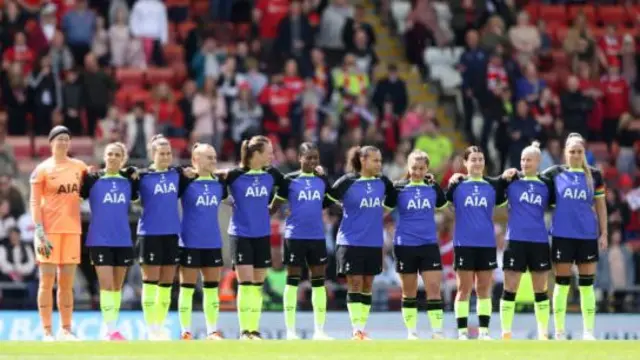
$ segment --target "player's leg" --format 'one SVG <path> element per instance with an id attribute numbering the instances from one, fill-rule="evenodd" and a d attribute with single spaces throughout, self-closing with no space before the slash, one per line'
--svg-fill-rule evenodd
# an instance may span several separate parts
<path id="1" fill-rule="evenodd" d="M 583 340 L 595 340 L 594 332 L 596 309 L 596 300 L 594 290 L 594 282 L 598 257 L 598 249 L 596 241 L 589 241 L 579 245 L 581 248 L 579 252 L 578 267 L 579 278 L 578 282 L 580 295 L 580 302 L 583 321 Z"/>
<path id="2" fill-rule="evenodd" d="M 444 306 L 441 295 L 442 270 L 433 270 L 429 271 L 422 271 L 422 277 L 425 288 L 427 301 L 427 312 L 434 339 L 440 339 L 444 338 L 443 329 L 443 316 Z"/>
<path id="3" fill-rule="evenodd" d="M 456 280 L 457 290 L 454 305 L 454 311 L 457 324 L 458 338 L 462 340 L 468 340 L 468 334 L 469 299 L 472 291 L 474 282 L 473 257 L 468 248 L 462 247 L 456 247 L 454 250 L 454 268 L 456 272 Z"/>
<path id="4" fill-rule="evenodd" d="M 57 306 L 60 314 L 61 328 L 58 338 L 64 340 L 77 340 L 72 331 L 72 318 L 74 302 L 73 291 L 73 287 L 77 266 L 77 264 L 62 264 L 58 268 Z"/>
<path id="5" fill-rule="evenodd" d="M 347 306 L 354 335 L 354 338 L 359 337 L 363 330 L 361 326 L 360 320 L 363 306 L 362 301 L 362 296 L 364 280 L 364 275 L 352 275 L 346 274 L 347 288 Z"/>
<path id="6" fill-rule="evenodd" d="M 40 263 L 39 268 L 39 279 L 37 301 L 40 318 L 43 329 L 44 341 L 53 341 L 54 339 L 52 329 L 53 296 L 53 290 L 56 279 L 56 273 L 57 265 L 48 263 Z"/>
<path id="7" fill-rule="evenodd" d="M 158 292 L 158 284 L 160 276 L 160 259 L 159 255 L 161 250 L 157 240 L 152 237 L 146 236 L 140 236 L 138 240 L 139 261 L 141 266 L 142 283 L 142 290 L 141 303 L 143 312 L 143 316 L 147 327 L 148 338 L 151 340 L 158 338 L 159 327 L 156 315 L 156 300 Z"/>
<path id="8" fill-rule="evenodd" d="M 219 315 L 219 308 L 220 304 L 219 297 L 219 291 L 218 287 L 221 276 L 221 266 L 208 266 L 201 269 L 203 280 L 203 307 L 207 330 L 207 340 L 219 340 L 223 339 L 222 334 L 217 327 L 217 323 Z M 217 254 L 216 258 L 222 259 L 221 250 L 216 250 Z M 223 262 L 214 262 L 214 264 L 220 264 Z"/>
<path id="9" fill-rule="evenodd" d="M 477 307 L 476 311 L 478 315 L 479 323 L 479 339 L 489 339 L 489 327 L 492 310 L 492 299 L 491 299 L 493 280 L 493 270 L 482 270 L 476 272 L 475 286 L 478 299 L 477 300 Z"/>
<path id="10" fill-rule="evenodd" d="M 107 331 L 106 338 L 109 339 L 112 333 L 116 331 L 115 314 L 115 301 L 113 289 L 114 287 L 114 267 L 110 265 L 96 265 L 95 270 L 97 275 L 100 291 L 100 305 L 103 321 Z"/>
<path id="11" fill-rule="evenodd" d="M 538 335 L 539 340 L 548 340 L 548 327 L 550 315 L 550 303 L 548 293 L 548 278 L 551 267 L 550 246 L 546 243 L 531 243 L 529 247 L 528 258 L 528 268 L 531 272 L 532 284 L 535 296 L 534 308 L 537 325 Z"/>
<path id="12" fill-rule="evenodd" d="M 184 262 L 185 253 L 190 250 L 183 249 L 185 250 L 181 255 L 181 265 L 179 269 L 180 287 L 178 306 L 179 320 L 181 328 L 181 340 L 189 340 L 193 339 L 191 326 L 192 320 L 193 295 L 195 290 L 195 286 L 197 281 L 198 271 L 198 267 L 185 266 L 185 260 Z"/>
<path id="13" fill-rule="evenodd" d="M 372 305 L 372 292 L 373 282 L 375 275 L 364 275 L 363 278 L 363 282 L 361 298 L 362 302 L 361 308 L 360 323 L 361 328 L 364 330 L 369 317 L 371 305 Z M 365 338 L 366 340 L 366 333 L 363 333 Z"/>
<path id="14" fill-rule="evenodd" d="M 413 340 L 418 340 L 417 331 L 417 287 L 418 283 L 417 278 L 418 277 L 417 273 L 400 273 L 401 286 L 402 292 L 402 307 L 401 309 L 404 322 L 408 332 L 408 339 Z"/>
<path id="15" fill-rule="evenodd" d="M 552 246 L 552 257 L 554 262 L 555 282 L 552 301 L 553 305 L 553 312 L 555 332 L 555 339 L 562 340 L 566 338 L 565 331 L 565 324 L 568 295 L 570 288 L 572 272 L 571 271 L 575 257 L 575 249 L 572 243 L 572 240 L 553 237 Z"/>
<path id="16" fill-rule="evenodd" d="M 311 280 L 312 292 L 312 303 L 314 315 L 314 331 L 313 340 L 330 340 L 331 338 L 325 334 L 324 329 L 327 307 L 327 293 L 325 284 L 326 264 L 316 265 L 309 264 Z M 326 262 L 326 255 L 323 260 Z M 324 248 L 324 243 L 322 245 Z"/>
<path id="17" fill-rule="evenodd" d="M 259 328 L 263 305 L 263 289 L 264 281 L 266 277 L 267 269 L 271 267 L 271 250 L 272 252 L 270 237 L 265 237 L 252 239 L 253 263 L 253 287 L 252 285 L 253 296 L 251 316 L 251 335 L 253 340 L 261 340 L 262 338 Z"/>
<path id="18" fill-rule="evenodd" d="M 237 305 L 237 310 L 240 333 L 240 339 L 251 340 L 251 334 L 250 325 L 253 294 L 253 253 L 251 244 L 249 239 L 236 236 L 230 236 L 230 249 L 238 283 L 238 287 L 236 299 Z"/>
<path id="19" fill-rule="evenodd" d="M 512 327 L 516 304 L 515 301 L 521 278 L 522 273 L 526 272 L 527 265 L 526 243 L 515 240 L 510 240 L 507 245 L 503 257 L 504 284 L 503 293 L 500 302 L 500 315 L 502 335 L 502 339 L 511 339 L 512 333 Z"/>
<path id="20" fill-rule="evenodd" d="M 418 269 L 421 274 L 425 288 L 426 296 L 427 314 L 431 325 L 432 335 L 434 339 L 444 339 L 443 328 L 443 315 L 444 305 L 442 299 L 441 289 L 442 281 L 442 264 L 440 250 L 437 244 L 422 246 L 420 251 L 422 255 Z"/>
<path id="21" fill-rule="evenodd" d="M 163 329 L 162 334 L 165 339 L 169 337 L 169 332 L 164 329 L 164 324 L 171 305 L 171 301 L 172 289 L 180 257 L 179 239 L 177 235 L 171 235 L 167 236 L 163 236 L 161 241 L 162 243 L 161 262 L 157 296 L 156 299 L 157 321 L 161 329 Z"/>
<path id="22" fill-rule="evenodd" d="M 296 315 L 298 295 L 298 286 L 300 281 L 302 269 L 301 266 L 305 262 L 304 254 L 299 251 L 302 246 L 302 240 L 297 240 L 285 239 L 284 246 L 284 261 L 287 273 L 286 284 L 283 295 L 283 306 L 287 336 L 287 340 L 295 340 L 299 339 L 296 333 Z"/>
<path id="23" fill-rule="evenodd" d="M 122 292 L 123 287 L 127 274 L 128 268 L 129 268 L 128 264 L 132 263 L 133 257 L 133 252 L 131 248 L 128 248 L 123 250 L 127 255 L 128 260 L 126 262 L 122 262 L 127 265 L 119 265 L 114 267 L 114 286 L 113 290 L 114 316 L 114 321 L 117 323 L 121 306 Z M 113 340 L 126 340 L 120 332 L 116 330 L 116 332 L 112 335 Z"/>

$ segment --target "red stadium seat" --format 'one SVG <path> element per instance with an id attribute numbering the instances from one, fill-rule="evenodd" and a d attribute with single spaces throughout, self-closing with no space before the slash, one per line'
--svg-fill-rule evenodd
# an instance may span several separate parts
<path id="1" fill-rule="evenodd" d="M 540 74 L 540 76 L 547 84 L 547 86 L 553 90 L 553 92 L 557 94 L 558 92 L 557 90 L 559 89 L 558 84 L 558 78 L 556 73 L 552 71 L 550 72 Z"/>
<path id="2" fill-rule="evenodd" d="M 38 136 L 34 138 L 34 141 L 35 155 L 40 158 L 45 158 L 50 156 L 51 155 L 51 151 L 49 142 L 47 137 L 43 136 Z"/>
<path id="3" fill-rule="evenodd" d="M 624 25 L 628 19 L 625 8 L 621 6 L 612 6 L 600 6 L 597 13 L 598 17 L 598 21 L 604 26 L 612 24 L 620 25 L 618 26 Z"/>
<path id="4" fill-rule="evenodd" d="M 144 73 L 142 70 L 133 68 L 120 68 L 116 70 L 116 80 L 119 85 L 123 88 L 141 88 L 144 83 Z"/>
<path id="5" fill-rule="evenodd" d="M 129 89 L 121 89 L 116 92 L 114 102 L 116 107 L 117 107 L 122 111 L 127 111 L 129 108 Z"/>
<path id="6" fill-rule="evenodd" d="M 167 8 L 176 7 L 188 7 L 190 2 L 190 0 L 166 0 L 164 1 L 165 3 Z"/>
<path id="7" fill-rule="evenodd" d="M 561 49 L 559 50 L 552 50 L 551 57 L 552 55 L 553 61 L 553 66 L 556 67 L 567 67 L 568 65 L 568 57 L 565 51 Z"/>
<path id="8" fill-rule="evenodd" d="M 169 65 L 175 62 L 181 62 L 185 60 L 184 53 L 184 49 L 182 45 L 176 44 L 168 44 L 164 46 L 164 53 L 165 59 Z"/>
<path id="9" fill-rule="evenodd" d="M 569 29 L 567 26 L 561 25 L 557 25 L 559 26 L 553 26 L 549 28 L 550 34 L 554 34 L 552 36 L 553 46 L 558 48 L 562 48 L 564 41 L 567 36 Z"/>
<path id="10" fill-rule="evenodd" d="M 593 153 L 597 161 L 607 161 L 609 158 L 609 154 L 608 145 L 604 142 L 589 142 L 588 147 Z"/>
<path id="11" fill-rule="evenodd" d="M 252 24 L 248 23 L 239 23 L 235 25 L 234 34 L 235 34 L 237 39 L 245 40 L 248 39 L 251 33 Z"/>
<path id="12" fill-rule="evenodd" d="M 28 136 L 8 136 L 5 141 L 9 145 L 10 145 L 14 152 L 16 159 L 19 160 L 31 158 L 33 155 L 33 151 L 32 147 L 31 140 Z"/>
<path id="13" fill-rule="evenodd" d="M 186 65 L 182 62 L 177 62 L 173 64 L 172 63 L 171 68 L 174 73 L 174 87 L 177 88 L 182 88 L 184 82 L 186 81 L 188 74 Z"/>
<path id="14" fill-rule="evenodd" d="M 178 29 L 179 35 L 180 40 L 185 41 L 190 31 L 196 27 L 195 23 L 191 21 L 187 21 L 178 25 Z"/>
<path id="15" fill-rule="evenodd" d="M 132 106 L 140 102 L 140 103 L 144 103 L 145 105 L 149 103 L 151 99 L 151 96 L 149 92 L 144 90 L 134 90 L 136 91 L 132 91 L 129 95 L 129 102 L 130 106 Z"/>
<path id="16" fill-rule="evenodd" d="M 591 29 L 593 36 L 596 41 L 600 40 L 606 33 L 606 28 L 602 27 L 596 27 Z"/>
<path id="17" fill-rule="evenodd" d="M 540 4 L 533 2 L 529 4 L 523 9 L 528 13 L 531 23 L 535 23 L 538 20 L 539 16 L 539 5 Z"/>
<path id="18" fill-rule="evenodd" d="M 81 157 L 92 156 L 94 153 L 94 142 L 92 138 L 88 136 L 83 136 L 79 137 L 74 137 L 72 142 L 71 151 L 73 155 L 77 157 Z"/>
<path id="19" fill-rule="evenodd" d="M 568 8 L 568 12 L 569 22 L 576 18 L 581 11 L 585 16 L 587 20 L 590 25 L 594 25 L 597 21 L 596 12 L 595 8 L 591 5 L 585 5 L 581 6 L 572 6 Z"/>
<path id="20" fill-rule="evenodd" d="M 148 68 L 146 74 L 147 84 L 152 87 L 160 83 L 165 82 L 171 86 L 174 82 L 174 72 L 169 68 Z"/>
<path id="21" fill-rule="evenodd" d="M 188 145 L 188 143 L 186 139 L 182 138 L 169 138 L 169 142 L 170 142 L 174 153 L 177 157 L 184 153 Z"/>
<path id="22" fill-rule="evenodd" d="M 540 5 L 539 17 L 549 23 L 567 24 L 567 16 L 566 9 L 564 5 Z"/>
<path id="23" fill-rule="evenodd" d="M 192 16 L 204 16 L 208 14 L 209 14 L 209 0 L 193 0 L 193 1 L 190 8 L 190 12 Z"/>

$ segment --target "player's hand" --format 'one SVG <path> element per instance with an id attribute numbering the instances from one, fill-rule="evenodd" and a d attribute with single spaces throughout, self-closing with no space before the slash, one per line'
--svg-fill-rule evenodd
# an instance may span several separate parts
<path id="1" fill-rule="evenodd" d="M 461 173 L 454 173 L 450 178 L 448 183 L 449 185 L 450 186 L 458 183 L 463 179 L 465 175 Z"/>
<path id="2" fill-rule="evenodd" d="M 598 239 L 598 242 L 599 250 L 602 251 L 606 250 L 608 247 L 608 235 L 606 234 L 601 234 Z"/>
<path id="3" fill-rule="evenodd" d="M 50 242 L 47 238 L 42 225 L 37 224 L 35 230 L 34 244 L 37 252 L 43 257 L 47 258 L 51 255 L 53 248 L 52 244 Z"/>
<path id="4" fill-rule="evenodd" d="M 134 180 L 138 180 L 140 178 L 138 169 L 136 167 L 130 166 L 125 169 L 124 170 L 125 174 Z"/>
<path id="5" fill-rule="evenodd" d="M 326 174 L 322 166 L 318 165 L 319 166 L 316 166 L 314 170 L 318 175 L 323 176 Z"/>
<path id="6" fill-rule="evenodd" d="M 425 175 L 425 179 L 428 184 L 432 185 L 436 182 L 436 178 L 435 177 L 432 173 L 428 173 Z"/>
<path id="7" fill-rule="evenodd" d="M 511 180 L 516 176 L 518 172 L 517 169 L 513 168 L 511 168 L 504 171 L 501 177 L 506 180 Z"/>
<path id="8" fill-rule="evenodd" d="M 195 178 L 197 175 L 197 171 L 192 167 L 185 167 L 183 170 L 183 175 L 188 178 L 191 179 Z"/>
<path id="9" fill-rule="evenodd" d="M 87 172 L 90 173 L 94 173 L 98 171 L 98 168 L 97 167 L 93 165 L 89 165 L 87 168 Z"/>

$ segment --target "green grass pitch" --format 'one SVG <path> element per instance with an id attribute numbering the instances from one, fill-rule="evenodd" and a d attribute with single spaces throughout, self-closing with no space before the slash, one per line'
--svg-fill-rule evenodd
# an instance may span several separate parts
<path id="1" fill-rule="evenodd" d="M 309 341 L 243 341 L 228 340 L 216 342 L 199 341 L 181 342 L 125 342 L 121 343 L 97 342 L 54 343 L 32 342 L 0 342 L 0 360 L 10 359 L 33 360 L 81 359 L 92 360 L 104 359 L 143 360 L 195 360 L 214 359 L 255 360 L 270 359 L 383 360 L 397 359 L 406 360 L 547 360 L 563 359 L 582 360 L 605 360 L 640 359 L 640 342 L 636 341 L 545 341 L 457 341 L 453 340 L 441 341 L 393 341 L 377 340 L 364 342 L 346 341 L 329 341 L 325 342 Z"/>

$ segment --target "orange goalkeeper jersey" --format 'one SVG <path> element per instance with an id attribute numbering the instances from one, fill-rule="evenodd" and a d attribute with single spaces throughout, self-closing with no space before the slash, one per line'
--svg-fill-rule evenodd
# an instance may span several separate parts
<path id="1" fill-rule="evenodd" d="M 81 234 L 80 206 L 81 202 L 80 193 L 81 180 L 87 169 L 86 164 L 79 160 L 70 158 L 62 162 L 55 162 L 53 158 L 49 158 L 37 166 L 31 176 L 31 197 L 30 201 L 32 216 L 35 223 L 41 222 L 47 234 Z"/>

